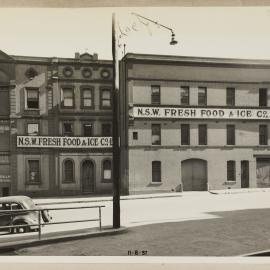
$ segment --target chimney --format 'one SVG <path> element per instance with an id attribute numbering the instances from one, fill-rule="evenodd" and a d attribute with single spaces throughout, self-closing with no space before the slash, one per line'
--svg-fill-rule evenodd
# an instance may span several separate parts
<path id="1" fill-rule="evenodd" d="M 79 52 L 75 52 L 75 59 L 80 59 L 80 53 Z"/>
<path id="2" fill-rule="evenodd" d="M 95 53 L 93 55 L 93 60 L 96 61 L 98 60 L 98 55 L 99 54 Z"/>

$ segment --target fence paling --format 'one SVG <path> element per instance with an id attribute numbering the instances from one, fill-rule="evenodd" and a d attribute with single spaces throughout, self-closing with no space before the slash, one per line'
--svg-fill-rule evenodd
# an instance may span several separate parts
<path id="1" fill-rule="evenodd" d="M 32 209 L 28 209 L 8 210 L 0 210 L 0 214 L 3 213 L 11 213 L 11 215 L 15 215 L 12 213 L 16 212 L 17 213 L 34 212 L 38 211 L 38 223 L 29 225 L 29 224 L 14 225 L 4 226 L 0 226 L 0 229 L 14 228 L 25 227 L 33 227 L 37 226 L 39 228 L 38 231 L 38 239 L 41 240 L 41 227 L 47 225 L 67 224 L 74 223 L 90 222 L 94 221 L 98 221 L 99 223 L 99 227 L 100 231 L 102 230 L 101 223 L 101 208 L 106 207 L 103 205 L 99 205 L 101 206 L 91 206 L 73 207 L 53 208 Z M 87 208 L 98 208 L 99 210 L 99 218 L 97 219 L 76 220 L 72 221 L 52 222 L 45 223 L 41 222 L 41 211 L 54 210 L 54 211 L 63 210 L 86 209 Z"/>

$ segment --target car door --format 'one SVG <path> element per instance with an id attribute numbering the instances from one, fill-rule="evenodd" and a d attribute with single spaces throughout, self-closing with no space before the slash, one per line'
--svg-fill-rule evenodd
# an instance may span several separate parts
<path id="1" fill-rule="evenodd" d="M 6 211 L 9 210 L 11 210 L 11 205 L 6 203 L 7 204 L 0 204 L 0 226 L 6 226 L 10 224 L 12 217 L 12 216 L 11 212 Z"/>

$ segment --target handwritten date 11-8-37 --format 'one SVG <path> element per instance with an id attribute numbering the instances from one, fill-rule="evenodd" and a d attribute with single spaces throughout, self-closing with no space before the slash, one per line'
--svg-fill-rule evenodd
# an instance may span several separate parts
<path id="1" fill-rule="evenodd" d="M 148 251 L 146 250 L 128 250 L 128 252 L 127 252 L 129 256 L 143 256 L 147 255 Z"/>

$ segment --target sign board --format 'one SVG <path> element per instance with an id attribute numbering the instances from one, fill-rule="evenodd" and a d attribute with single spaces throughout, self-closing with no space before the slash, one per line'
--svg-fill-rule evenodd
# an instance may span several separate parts
<path id="1" fill-rule="evenodd" d="M 227 108 L 196 108 L 192 107 L 188 108 L 164 107 L 138 107 L 136 105 L 130 113 L 130 116 L 136 118 L 146 118 L 183 119 L 221 119 L 244 120 L 265 120 L 270 119 L 270 109 L 241 109 L 237 108 L 233 109 Z"/>
<path id="2" fill-rule="evenodd" d="M 112 137 L 58 137 L 38 136 L 17 136 L 17 147 L 30 148 L 67 148 L 71 149 L 78 148 L 111 148 L 112 146 Z"/>
<path id="3" fill-rule="evenodd" d="M 10 182 L 11 180 L 10 179 L 10 175 L 0 175 L 0 182 L 3 183 Z"/>

